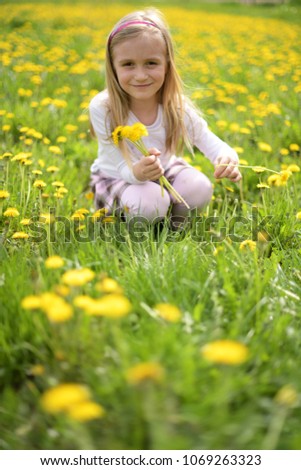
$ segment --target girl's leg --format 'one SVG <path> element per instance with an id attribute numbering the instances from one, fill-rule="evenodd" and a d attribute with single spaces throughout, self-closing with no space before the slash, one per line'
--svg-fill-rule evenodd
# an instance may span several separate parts
<path id="1" fill-rule="evenodd" d="M 184 199 L 190 207 L 190 210 L 196 209 L 200 210 L 209 203 L 212 197 L 213 191 L 212 185 L 209 179 L 202 173 L 192 167 L 188 167 L 179 172 L 175 178 L 173 184 L 173 186 L 176 190 Z M 183 217 L 187 216 L 189 211 L 183 203 L 173 203 L 172 215 L 176 217 L 178 216 Z"/>
<path id="2" fill-rule="evenodd" d="M 171 203 L 169 195 L 165 189 L 162 197 L 162 194 L 160 185 L 151 181 L 144 182 L 146 183 L 136 185 L 134 184 L 129 186 L 124 190 L 120 199 L 121 205 L 128 217 L 138 216 L 145 218 L 148 222 L 152 222 L 155 220 L 161 219 L 165 217 Z"/>

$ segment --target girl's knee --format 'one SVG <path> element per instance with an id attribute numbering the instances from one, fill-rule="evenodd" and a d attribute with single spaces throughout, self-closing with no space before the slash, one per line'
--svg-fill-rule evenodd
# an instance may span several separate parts
<path id="1" fill-rule="evenodd" d="M 164 190 L 162 195 L 161 187 L 157 184 L 152 182 L 148 182 L 142 185 L 133 185 L 125 190 L 122 199 L 123 208 L 126 205 L 126 212 L 130 217 L 137 216 L 144 217 L 147 221 L 152 222 L 156 219 L 164 218 L 167 214 L 170 204 L 170 198 L 167 192 Z"/>

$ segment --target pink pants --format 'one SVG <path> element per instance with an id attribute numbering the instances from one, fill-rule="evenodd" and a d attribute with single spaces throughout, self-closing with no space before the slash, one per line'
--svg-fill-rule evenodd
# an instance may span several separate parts
<path id="1" fill-rule="evenodd" d="M 171 199 L 169 194 L 165 189 L 163 196 L 160 185 L 149 180 L 143 184 L 133 184 L 126 188 L 123 192 L 120 199 L 121 205 L 124 209 L 125 213 L 130 217 L 139 215 L 145 218 L 150 222 L 163 218 L 166 216 L 170 206 L 172 203 L 172 208 L 171 215 L 175 217 L 179 216 L 183 217 L 187 216 L 189 211 L 195 209 L 200 210 L 210 202 L 213 191 L 211 182 L 204 174 L 192 167 L 187 167 L 180 171 L 174 179 L 173 186 L 179 194 L 180 194 L 190 207 L 188 210 L 183 203 L 174 203 Z"/>

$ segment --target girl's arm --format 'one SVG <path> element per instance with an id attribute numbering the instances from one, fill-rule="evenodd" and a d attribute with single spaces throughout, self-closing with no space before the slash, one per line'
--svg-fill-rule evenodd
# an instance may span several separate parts
<path id="1" fill-rule="evenodd" d="M 188 134 L 192 145 L 197 147 L 213 164 L 215 167 L 214 177 L 218 178 L 227 178 L 234 182 L 238 182 L 241 178 L 241 175 L 237 167 L 237 164 L 239 160 L 236 151 L 218 137 L 211 131 L 209 129 L 206 121 L 199 115 L 197 111 L 187 105 L 186 112 L 186 116 L 185 116 Z"/>

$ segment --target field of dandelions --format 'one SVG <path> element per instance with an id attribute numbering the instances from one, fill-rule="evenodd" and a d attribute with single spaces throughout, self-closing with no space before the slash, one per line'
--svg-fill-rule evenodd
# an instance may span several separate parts
<path id="1" fill-rule="evenodd" d="M 214 196 L 209 207 L 182 232 L 172 232 L 167 225 L 160 232 L 132 230 L 116 218 L 95 211 L 89 185 L 89 168 L 96 156 L 97 144 L 89 135 L 87 107 L 91 98 L 104 87 L 104 39 L 117 19 L 138 6 L 103 2 L 93 4 L 10 3 L 1 5 L 1 96 L 0 277 L 1 318 L 0 339 L 0 449 L 301 449 L 300 328 L 301 269 L 300 256 L 301 212 L 300 110 L 301 88 L 300 48 L 301 27 L 295 22 L 260 16 L 260 7 L 247 10 L 241 15 L 195 8 L 190 10 L 167 5 L 163 8 L 176 44 L 178 66 L 189 96 L 198 104 L 213 131 L 238 150 L 243 178 L 241 185 L 214 180 Z M 198 152 L 193 159 L 187 152 L 184 157 L 213 180 L 213 165 Z"/>

